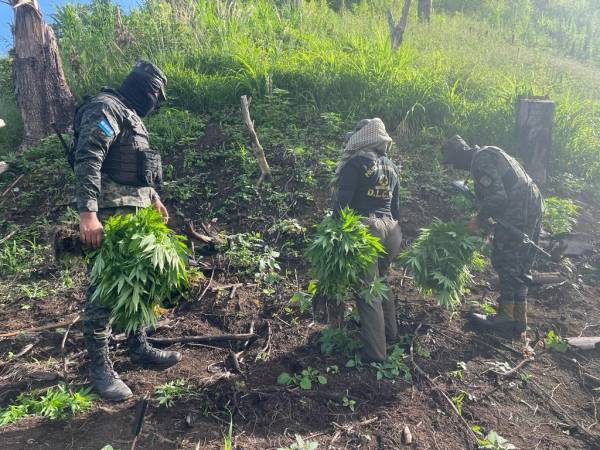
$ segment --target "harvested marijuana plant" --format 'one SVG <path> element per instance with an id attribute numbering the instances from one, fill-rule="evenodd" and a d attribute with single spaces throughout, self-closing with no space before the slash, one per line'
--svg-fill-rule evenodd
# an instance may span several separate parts
<path id="1" fill-rule="evenodd" d="M 348 207 L 341 211 L 339 217 L 329 216 L 324 218 L 321 223 L 317 225 L 313 239 L 305 253 L 311 268 L 311 274 L 317 281 L 317 294 L 330 301 L 339 304 L 344 301 L 351 290 L 358 293 L 367 289 L 372 292 L 372 286 L 366 286 L 361 282 L 361 278 L 365 272 L 385 251 L 379 239 L 370 234 L 367 226 L 361 222 L 361 217 Z"/>
<path id="2" fill-rule="evenodd" d="M 187 252 L 187 248 L 183 241 L 185 237 L 177 235 L 166 226 L 160 213 L 154 207 L 149 207 L 132 214 L 111 216 L 105 223 L 102 247 L 93 253 L 93 265 L 90 278 L 95 288 L 91 300 L 111 307 L 113 320 L 128 333 L 142 326 L 156 323 L 156 310 L 174 292 L 187 286 L 187 275 L 184 258 Z"/>
<path id="3" fill-rule="evenodd" d="M 444 222 L 435 218 L 430 227 L 421 229 L 420 234 L 409 250 L 400 254 L 400 261 L 412 272 L 415 285 L 424 293 L 435 295 L 440 305 L 450 309 L 454 307 L 460 303 L 461 295 L 465 293 L 468 284 L 472 278 L 471 269 L 482 269 L 484 262 L 483 258 L 479 252 L 482 242 L 480 237 L 470 235 L 462 222 Z"/>

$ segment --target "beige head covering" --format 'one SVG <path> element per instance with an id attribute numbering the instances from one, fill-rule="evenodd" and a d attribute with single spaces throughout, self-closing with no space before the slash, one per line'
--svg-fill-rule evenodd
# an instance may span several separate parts
<path id="1" fill-rule="evenodd" d="M 371 119 L 364 119 L 358 122 L 354 132 L 347 134 L 348 140 L 342 153 L 341 159 L 336 169 L 332 184 L 335 187 L 339 178 L 341 171 L 345 165 L 353 156 L 370 153 L 381 154 L 385 154 L 387 150 L 392 142 L 392 138 L 388 135 L 383 122 L 380 118 L 375 118 Z"/>

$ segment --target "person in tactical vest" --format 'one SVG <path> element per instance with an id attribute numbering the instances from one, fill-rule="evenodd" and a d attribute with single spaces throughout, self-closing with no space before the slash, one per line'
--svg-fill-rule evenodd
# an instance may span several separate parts
<path id="1" fill-rule="evenodd" d="M 528 288 L 531 278 L 530 270 L 534 260 L 536 250 L 533 246 L 525 244 L 519 231 L 527 235 L 533 242 L 537 242 L 541 228 L 541 221 L 544 207 L 542 197 L 538 188 L 517 160 L 498 147 L 490 146 L 472 148 L 457 134 L 443 145 L 444 164 L 451 165 L 455 168 L 469 171 L 474 183 L 478 209 L 478 215 L 471 218 L 468 224 L 469 231 L 476 234 L 480 225 L 491 218 L 495 220 L 492 257 L 492 265 L 498 274 L 500 283 L 500 296 L 497 314 L 490 316 L 473 314 L 474 325 L 482 331 L 494 332 L 510 337 L 517 337 L 527 330 L 527 298 Z"/>
<path id="2" fill-rule="evenodd" d="M 365 275 L 364 282 L 371 283 L 379 277 L 386 277 L 391 261 L 399 254 L 402 235 L 398 222 L 400 213 L 399 206 L 399 170 L 387 156 L 387 152 L 392 142 L 380 118 L 360 120 L 354 131 L 346 135 L 347 141 L 332 183 L 336 190 L 334 211 L 338 213 L 345 207 L 351 208 L 365 218 L 364 223 L 369 226 L 370 233 L 379 239 L 387 253 L 379 258 Z M 397 337 L 397 326 L 395 300 L 390 292 L 388 298 L 376 298 L 369 301 L 362 298 L 357 298 L 357 307 L 360 319 L 362 348 L 361 355 L 362 362 L 383 362 L 387 355 L 387 344 L 395 341 Z"/>
<path id="3" fill-rule="evenodd" d="M 165 97 L 166 76 L 154 65 L 139 59 L 118 89 L 103 88 L 99 94 L 86 100 L 77 109 L 74 121 L 74 136 L 70 160 L 74 168 L 76 183 L 76 198 L 80 219 L 80 234 L 83 242 L 94 248 L 101 246 L 103 231 L 102 221 L 111 215 L 129 213 L 152 205 L 160 211 L 166 222 L 168 213 L 154 188 L 163 180 L 160 156 L 149 148 L 148 133 L 140 117 L 146 117 Z M 95 286 L 89 286 L 83 318 L 84 339 L 90 361 L 90 378 L 95 389 L 105 400 L 120 401 L 132 396 L 132 392 L 113 369 L 108 353 L 108 342 L 111 334 L 110 309 L 102 305 L 90 301 Z M 163 368 L 169 367 L 181 360 L 181 353 L 157 350 L 148 344 L 144 330 L 140 329 L 128 337 L 127 342 L 132 362 Z"/>

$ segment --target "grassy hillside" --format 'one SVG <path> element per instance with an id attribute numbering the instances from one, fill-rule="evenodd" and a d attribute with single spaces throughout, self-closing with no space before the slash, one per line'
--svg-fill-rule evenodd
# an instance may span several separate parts
<path id="1" fill-rule="evenodd" d="M 600 138 L 597 134 L 599 119 L 600 75 L 581 61 L 554 56 L 561 53 L 571 55 L 569 41 L 558 37 L 550 25 L 565 17 L 557 1 L 545 7 L 544 22 L 532 2 L 481 2 L 481 8 L 473 8 L 473 2 L 439 1 L 431 25 L 417 24 L 415 16 L 410 19 L 405 43 L 398 53 L 391 52 L 384 12 L 389 3 L 380 1 L 358 4 L 335 13 L 325 3 L 307 2 L 300 11 L 265 0 L 233 4 L 216 1 L 146 2 L 140 9 L 117 16 L 117 6 L 101 1 L 62 8 L 56 16 L 63 60 L 70 85 L 78 97 L 103 85 L 118 83 L 138 55 L 160 63 L 169 77 L 170 105 L 197 113 L 217 114 L 238 103 L 240 94 L 252 94 L 258 102 L 274 90 L 287 93 L 289 102 L 322 113 L 335 113 L 349 123 L 363 116 L 380 116 L 393 131 L 398 125 L 408 139 L 400 139 L 401 151 L 415 150 L 423 139 L 435 144 L 456 131 L 475 143 L 501 145 L 509 150 L 513 149 L 514 107 L 516 96 L 549 94 L 557 103 L 553 173 L 558 183 L 568 174 L 584 180 L 587 190 L 595 192 L 600 179 Z M 571 16 L 585 14 L 584 1 L 568 11 Z M 4 131 L 0 149 L 14 146 Z M 556 40 L 531 38 L 530 34 L 556 36 Z M 268 125 L 278 127 L 287 119 L 282 117 Z M 511 26 L 520 33 L 509 34 Z M 591 21 L 595 14 L 585 15 Z"/>

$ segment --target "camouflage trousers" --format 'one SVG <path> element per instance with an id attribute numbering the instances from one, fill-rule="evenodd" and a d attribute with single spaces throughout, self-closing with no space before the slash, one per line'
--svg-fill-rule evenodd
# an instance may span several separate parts
<path id="1" fill-rule="evenodd" d="M 110 318 L 111 312 L 110 308 L 96 302 L 92 302 L 91 300 L 95 287 L 91 284 L 87 290 L 86 301 L 84 309 L 82 324 L 84 337 L 86 341 L 90 340 L 90 343 L 97 341 L 107 342 L 112 331 L 112 326 Z M 103 222 L 110 216 L 119 214 L 123 215 L 136 212 L 138 208 L 134 207 L 117 207 L 113 208 L 107 208 L 101 209 L 98 213 L 99 220 Z"/>
<path id="2" fill-rule="evenodd" d="M 536 251 L 534 247 L 525 244 L 500 224 L 496 224 L 494 232 L 492 256 L 491 257 L 492 265 L 499 277 L 501 295 L 504 300 L 521 302 L 525 301 L 527 291 L 531 278 L 531 268 L 535 259 Z M 531 240 L 537 243 L 541 229 L 541 222 L 543 211 L 543 201 L 540 192 L 535 187 L 529 197 L 523 200 L 522 204 L 512 208 L 513 213 L 505 216 L 503 220 L 528 235 Z"/>
<path id="3" fill-rule="evenodd" d="M 363 357 L 373 361 L 384 361 L 386 357 L 387 343 L 395 340 L 397 336 L 397 328 L 395 298 L 388 292 L 388 298 L 377 298 L 369 300 L 357 298 L 357 309 L 359 314 L 361 327 L 361 339 L 363 346 Z M 387 217 L 382 218 L 374 217 L 368 217 L 363 222 L 369 226 L 370 233 L 379 239 L 387 254 L 380 257 L 367 272 L 363 280 L 367 283 L 371 283 L 377 278 L 387 276 L 390 264 L 400 251 L 402 236 L 401 230 L 397 221 Z"/>

